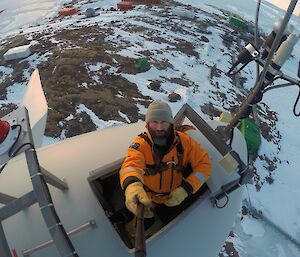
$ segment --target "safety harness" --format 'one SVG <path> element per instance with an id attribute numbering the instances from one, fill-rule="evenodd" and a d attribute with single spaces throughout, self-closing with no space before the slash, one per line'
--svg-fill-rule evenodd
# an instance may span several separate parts
<path id="1" fill-rule="evenodd" d="M 177 132 L 176 131 L 177 138 L 178 136 L 179 141 L 176 145 L 176 147 L 178 158 L 178 164 L 177 164 L 173 161 L 166 162 L 162 162 L 156 163 L 153 165 L 146 164 L 146 167 L 149 175 L 153 175 L 159 172 L 161 172 L 168 169 L 170 164 L 171 164 L 173 169 L 182 172 L 184 168 L 182 165 L 183 159 L 183 149 L 182 144 L 179 137 Z M 150 146 L 152 149 L 153 144 L 151 140 L 149 138 L 146 132 L 139 134 L 138 136 L 144 139 Z M 156 159 L 155 157 L 154 160 Z"/>
<path id="2" fill-rule="evenodd" d="M 145 176 L 154 175 L 158 173 L 160 173 L 160 174 L 164 171 L 168 170 L 170 166 L 168 165 L 171 165 L 172 175 L 172 182 L 170 188 L 171 191 L 173 180 L 173 173 L 174 171 L 181 172 L 184 178 L 188 177 L 192 172 L 192 168 L 190 163 L 189 162 L 185 168 L 183 165 L 183 147 L 179 136 L 177 132 L 176 131 L 176 135 L 178 139 L 178 143 L 176 145 L 177 155 L 178 159 L 178 163 L 176 164 L 174 160 L 167 162 L 155 162 L 156 158 L 153 157 L 155 163 L 154 165 L 148 164 L 146 164 L 146 172 Z M 137 136 L 143 138 L 150 146 L 152 150 L 153 143 L 149 138 L 146 132 L 142 133 Z M 163 193 L 159 193 L 155 192 L 147 187 L 146 186 L 146 191 L 150 191 L 154 193 L 163 195 L 165 194 L 169 194 L 170 192 Z M 161 174 L 160 181 L 160 189 L 162 185 L 162 176 Z"/>

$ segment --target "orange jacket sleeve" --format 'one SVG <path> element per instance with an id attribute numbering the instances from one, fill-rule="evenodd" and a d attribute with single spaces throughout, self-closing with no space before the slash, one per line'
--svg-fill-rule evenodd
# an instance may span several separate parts
<path id="1" fill-rule="evenodd" d="M 184 180 L 187 182 L 191 185 L 193 189 L 194 194 L 209 177 L 211 175 L 212 167 L 210 159 L 207 152 L 196 142 L 193 138 L 189 137 L 187 145 L 185 148 L 188 152 L 187 153 L 187 161 L 191 163 L 192 169 L 192 173 Z"/>
<path id="2" fill-rule="evenodd" d="M 143 179 L 146 166 L 145 163 L 145 159 L 144 155 L 141 150 L 142 146 L 143 148 L 143 143 L 141 138 L 140 137 L 136 137 L 133 142 L 129 147 L 127 152 L 127 156 L 119 172 L 120 178 L 120 183 L 123 189 L 124 187 L 124 181 L 128 178 L 134 178 L 136 182 L 138 180 L 144 183 L 144 179 Z"/>

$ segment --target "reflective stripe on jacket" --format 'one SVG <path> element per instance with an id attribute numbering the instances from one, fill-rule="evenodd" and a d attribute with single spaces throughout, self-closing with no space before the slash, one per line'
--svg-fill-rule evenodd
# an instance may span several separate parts
<path id="1" fill-rule="evenodd" d="M 138 180 L 142 182 L 154 202 L 159 203 L 163 203 L 167 198 L 170 192 L 179 186 L 186 188 L 186 183 L 191 189 L 191 193 L 195 193 L 208 178 L 211 173 L 211 162 L 207 153 L 196 141 L 186 134 L 181 132 L 177 131 L 171 148 L 163 157 L 160 163 L 155 163 L 154 155 L 152 147 L 153 142 L 150 134 L 147 130 L 146 135 L 152 141 L 146 140 L 142 136 L 137 136 L 128 150 L 127 156 L 120 170 L 120 182 L 123 189 L 124 187 L 124 181 L 131 178 L 133 182 Z M 183 152 L 179 158 L 178 147 L 175 147 L 181 143 Z M 180 166 L 183 166 L 184 170 L 177 166 L 181 162 L 182 162 Z M 150 169 L 150 167 L 157 168 L 156 170 Z M 163 168 L 159 168 L 157 167 L 163 166 Z"/>

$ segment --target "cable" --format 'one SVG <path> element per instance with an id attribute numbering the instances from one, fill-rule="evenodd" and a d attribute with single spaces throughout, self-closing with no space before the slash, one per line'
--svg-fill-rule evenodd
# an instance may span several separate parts
<path id="1" fill-rule="evenodd" d="M 298 86 L 299 91 L 298 94 L 297 98 L 296 99 L 295 103 L 293 107 L 293 114 L 297 117 L 299 117 L 300 116 L 300 112 L 296 113 L 296 107 L 298 103 L 300 96 L 300 86 Z"/>
<path id="2" fill-rule="evenodd" d="M 256 13 L 255 24 L 255 45 L 257 49 L 259 49 L 258 44 L 258 22 L 259 14 L 260 10 L 261 0 L 258 0 Z M 260 80 L 259 79 L 259 74 L 260 72 L 259 65 L 257 62 L 256 67 L 256 81 Z"/>
<path id="3" fill-rule="evenodd" d="M 15 141 L 11 147 L 8 153 L 9 157 L 15 157 L 17 154 L 24 146 L 29 145 L 30 145 L 32 149 L 34 149 L 34 145 L 32 143 L 28 142 L 21 145 L 14 151 L 13 150 L 13 149 L 18 141 L 20 137 L 22 129 L 22 126 L 18 124 L 12 126 L 12 129 L 14 129 L 18 127 L 19 129 L 17 137 Z"/>
<path id="4" fill-rule="evenodd" d="M 8 154 L 9 157 L 12 157 L 11 151 L 12 151 L 18 140 L 20 136 L 22 128 L 21 125 L 17 124 L 13 125 L 11 127 L 12 131 L 13 130 L 17 128 L 19 128 L 18 134 L 16 139 L 12 146 L 10 148 Z M 1 174 L 8 162 L 8 161 L 2 165 L 0 169 L 0 174 Z"/>
<path id="5" fill-rule="evenodd" d="M 300 86 L 299 82 L 298 84 L 291 83 L 293 82 L 289 82 L 287 83 L 281 84 L 269 87 L 263 90 L 263 94 L 270 90 L 280 88 L 289 86 L 293 85 L 297 85 L 298 87 L 298 95 L 295 101 L 293 108 L 293 112 L 294 116 L 299 117 L 300 115 L 300 110 L 297 114 L 296 109 L 296 108 L 298 104 L 300 97 Z M 282 77 L 278 77 L 278 79 L 280 78 Z"/>
<path id="6" fill-rule="evenodd" d="M 0 169 L 0 174 L 1 174 L 7 164 L 7 163 L 8 162 L 4 163 Z"/>
<path id="7" fill-rule="evenodd" d="M 226 202 L 221 206 L 218 205 L 218 200 L 215 201 L 215 206 L 220 209 L 224 208 L 228 203 L 229 201 L 229 197 L 226 193 L 225 195 L 226 199 Z"/>
<path id="8" fill-rule="evenodd" d="M 11 128 L 13 130 L 17 128 L 19 128 L 19 130 L 15 141 L 8 151 L 8 155 L 10 158 L 15 157 L 18 153 L 24 146 L 29 145 L 31 149 L 35 149 L 33 144 L 29 142 L 25 143 L 21 145 L 14 151 L 13 150 L 17 143 L 20 137 L 22 129 L 22 126 L 18 124 L 14 124 L 16 125 L 12 125 Z M 0 169 L 0 174 L 2 173 L 4 169 L 8 162 L 8 161 L 2 165 Z"/>
<path id="9" fill-rule="evenodd" d="M 11 129 L 12 127 L 12 131 L 13 130 L 17 128 L 19 128 L 18 134 L 16 139 L 15 141 L 9 150 L 8 154 L 10 158 L 12 155 L 12 151 L 17 142 L 18 142 L 22 129 L 21 125 L 17 124 L 16 125 L 12 125 Z"/>
<path id="10" fill-rule="evenodd" d="M 293 85 L 295 84 L 288 82 L 290 83 L 286 83 L 272 86 L 265 88 L 262 92 L 263 94 L 273 89 L 281 88 L 284 87 Z"/>
<path id="11" fill-rule="evenodd" d="M 20 150 L 25 146 L 28 145 L 32 147 L 29 148 L 25 150 L 31 149 L 30 148 L 34 150 L 35 149 L 33 144 L 28 142 L 26 143 L 25 143 L 21 145 L 12 153 L 10 153 L 12 154 L 8 156 L 11 157 L 15 157 Z M 1 174 L 8 162 L 4 163 L 0 169 L 0 174 Z M 10 151 L 12 149 L 11 147 Z"/>
<path id="12" fill-rule="evenodd" d="M 29 148 L 25 150 L 32 149 L 34 150 L 35 149 L 33 144 L 29 142 L 28 142 L 26 143 L 25 143 L 19 146 L 16 150 L 17 151 L 14 151 L 11 156 L 11 157 L 15 157 L 20 150 L 25 146 L 28 145 L 32 147 Z"/>
<path id="13" fill-rule="evenodd" d="M 234 129 L 232 129 L 230 133 L 229 141 L 229 145 L 232 149 L 232 145 L 234 133 Z"/>
<path id="14" fill-rule="evenodd" d="M 233 72 L 232 73 L 233 69 L 238 65 L 232 66 L 232 68 L 225 74 L 228 75 L 234 75 L 241 71 L 242 69 L 252 61 L 255 59 L 252 59 L 250 60 L 241 66 L 237 71 Z"/>

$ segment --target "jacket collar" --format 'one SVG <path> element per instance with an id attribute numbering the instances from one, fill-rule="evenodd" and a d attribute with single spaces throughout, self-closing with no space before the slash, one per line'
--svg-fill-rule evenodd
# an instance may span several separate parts
<path id="1" fill-rule="evenodd" d="M 179 137 L 174 128 L 174 125 L 173 128 L 174 138 L 170 148 L 168 149 L 166 153 L 170 152 L 177 144 L 179 141 Z M 152 149 L 153 151 L 154 142 L 148 127 L 148 124 L 146 124 L 146 133 L 148 137 L 152 143 Z"/>

